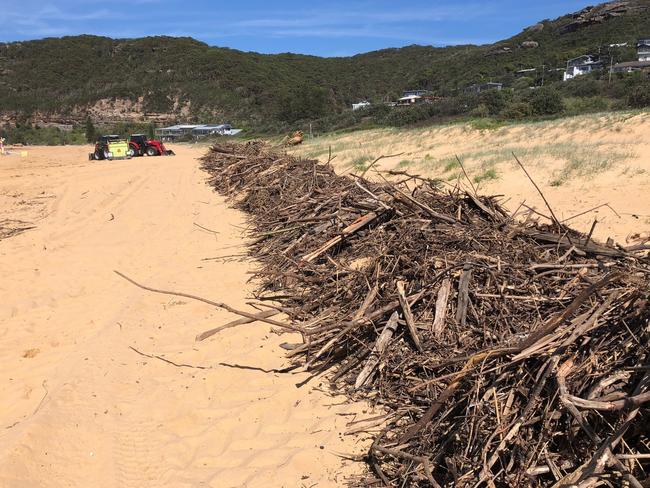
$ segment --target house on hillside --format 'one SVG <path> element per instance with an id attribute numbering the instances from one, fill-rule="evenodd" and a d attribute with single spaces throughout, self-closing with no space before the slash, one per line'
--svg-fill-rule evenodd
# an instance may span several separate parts
<path id="1" fill-rule="evenodd" d="M 358 103 L 352 104 L 352 110 L 354 111 L 370 107 L 371 106 L 370 102 L 364 100 Z"/>
<path id="2" fill-rule="evenodd" d="M 638 71 L 642 71 L 648 73 L 650 76 L 650 37 L 639 39 L 637 46 L 637 61 L 634 61 L 618 63 L 612 66 L 611 71 L 615 73 L 630 73 Z"/>
<path id="3" fill-rule="evenodd" d="M 469 93 L 480 93 L 486 91 L 493 90 L 497 90 L 499 91 L 503 89 L 503 83 L 491 82 L 479 84 L 474 84 L 467 87 L 465 91 Z"/>
<path id="4" fill-rule="evenodd" d="M 434 95 L 430 91 L 426 90 L 408 90 L 403 92 L 402 97 L 397 100 L 397 102 L 393 102 L 390 106 L 409 106 L 421 104 L 430 104 L 442 98 Z"/>
<path id="5" fill-rule="evenodd" d="M 186 136 L 191 136 L 197 138 L 204 137 L 212 135 L 227 136 L 235 135 L 242 131 L 239 129 L 233 129 L 230 124 L 221 124 L 217 125 L 203 124 L 180 124 L 178 125 L 161 128 L 155 130 L 156 135 L 161 139 L 167 141 L 171 141 Z"/>
<path id="6" fill-rule="evenodd" d="M 415 97 L 424 97 L 430 93 L 426 90 L 408 90 L 403 92 L 402 97 L 402 98 Z"/>
<path id="7" fill-rule="evenodd" d="M 589 55 L 584 55 L 567 61 L 567 67 L 562 81 L 567 81 L 576 77 L 587 74 L 592 72 L 601 70 L 603 66 L 602 62 L 593 56 Z"/>
<path id="8" fill-rule="evenodd" d="M 638 61 L 642 62 L 645 61 L 650 61 L 650 37 L 645 37 L 647 38 L 639 39 L 637 46 L 637 53 Z"/>
<path id="9" fill-rule="evenodd" d="M 192 135 L 196 137 L 201 137 L 213 135 L 218 135 L 222 136 L 227 135 L 234 135 L 233 132 L 238 130 L 232 128 L 231 124 L 220 124 L 218 125 L 201 125 L 192 130 Z"/>
<path id="10" fill-rule="evenodd" d="M 192 131 L 199 125 L 181 124 L 171 126 L 157 129 L 155 131 L 156 136 L 163 140 L 171 140 L 179 138 L 187 135 L 191 135 Z"/>
<path id="11" fill-rule="evenodd" d="M 408 106 L 423 103 L 423 98 L 422 96 L 414 95 L 408 95 L 402 97 L 397 100 L 396 105 L 399 106 Z"/>

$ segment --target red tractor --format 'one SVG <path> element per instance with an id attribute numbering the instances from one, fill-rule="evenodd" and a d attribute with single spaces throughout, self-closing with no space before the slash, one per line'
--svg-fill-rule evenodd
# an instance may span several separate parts
<path id="1" fill-rule="evenodd" d="M 149 156 L 171 156 L 176 154 L 171 150 L 167 150 L 162 142 L 158 140 L 148 139 L 146 135 L 142 134 L 135 134 L 130 136 L 129 141 L 129 148 L 128 152 L 131 157 L 142 156 L 146 155 Z"/>

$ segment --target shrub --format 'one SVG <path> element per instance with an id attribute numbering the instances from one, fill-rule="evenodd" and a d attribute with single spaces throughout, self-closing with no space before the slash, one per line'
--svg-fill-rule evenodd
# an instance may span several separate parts
<path id="1" fill-rule="evenodd" d="M 596 96 L 592 97 L 571 97 L 564 100 L 566 111 L 568 115 L 574 115 L 591 112 L 600 112 L 610 110 L 612 105 L 612 101 L 602 96 Z"/>
<path id="2" fill-rule="evenodd" d="M 516 120 L 525 118 L 531 116 L 533 111 L 531 104 L 527 102 L 511 102 L 504 108 L 500 114 L 500 117 L 504 119 Z"/>
<path id="3" fill-rule="evenodd" d="M 490 116 L 490 111 L 486 104 L 480 104 L 480 105 L 471 111 L 470 114 L 472 117 L 486 118 Z"/>
<path id="4" fill-rule="evenodd" d="M 633 108 L 642 108 L 650 106 L 650 83 L 645 83 L 637 86 L 632 89 L 629 94 L 627 100 L 628 105 Z"/>
<path id="5" fill-rule="evenodd" d="M 434 105 L 419 105 L 421 106 L 407 107 L 395 107 L 387 116 L 383 117 L 382 122 L 387 125 L 397 127 L 411 125 L 428 119 L 432 117 L 431 108 Z"/>
<path id="6" fill-rule="evenodd" d="M 563 84 L 564 91 L 567 95 L 575 97 L 592 97 L 603 94 L 602 83 L 590 75 L 586 76 L 580 76 L 568 81 L 564 86 Z"/>
<path id="7" fill-rule="evenodd" d="M 549 87 L 544 87 L 532 92 L 530 99 L 530 103 L 534 115 L 553 115 L 561 113 L 564 109 L 564 105 L 563 100 L 560 94 L 556 89 Z"/>
<path id="8" fill-rule="evenodd" d="M 515 90 L 519 91 L 528 89 L 529 87 L 533 85 L 534 81 L 532 78 L 528 77 L 523 77 L 519 78 L 513 83 L 512 88 Z"/>
<path id="9" fill-rule="evenodd" d="M 486 107 L 488 111 L 489 115 L 496 115 L 502 111 L 505 107 L 508 100 L 508 96 L 507 92 L 500 90 L 487 90 L 489 91 L 482 92 L 479 96 L 480 104 Z"/>

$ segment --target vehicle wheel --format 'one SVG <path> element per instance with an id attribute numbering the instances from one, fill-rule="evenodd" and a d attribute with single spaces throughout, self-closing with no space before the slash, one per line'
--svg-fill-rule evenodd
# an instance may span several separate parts
<path id="1" fill-rule="evenodd" d="M 110 154 L 108 150 L 104 150 L 103 154 L 103 158 L 101 159 L 110 159 Z"/>
<path id="2" fill-rule="evenodd" d="M 131 157 L 131 158 L 136 156 L 137 155 L 136 151 L 133 147 L 129 147 L 128 151 L 127 152 L 127 156 Z"/>
<path id="3" fill-rule="evenodd" d="M 94 160 L 100 160 L 104 159 L 103 157 L 103 153 L 97 151 L 93 153 L 93 156 Z"/>
<path id="4" fill-rule="evenodd" d="M 146 151 L 147 155 L 150 156 L 156 156 L 158 155 L 158 151 L 153 147 L 148 147 Z"/>

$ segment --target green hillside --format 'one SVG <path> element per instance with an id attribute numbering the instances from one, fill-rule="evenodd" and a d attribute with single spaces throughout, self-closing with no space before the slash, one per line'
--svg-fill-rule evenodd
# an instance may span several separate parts
<path id="1" fill-rule="evenodd" d="M 616 61 L 634 59 L 633 47 L 638 37 L 650 35 L 650 0 L 633 0 L 602 5 L 581 13 L 544 21 L 507 40 L 485 46 L 458 46 L 439 48 L 419 46 L 383 50 L 345 58 L 324 58 L 292 54 L 266 55 L 210 46 L 189 38 L 155 37 L 117 40 L 93 36 L 64 37 L 0 45 L 0 113 L 25 120 L 34 112 L 78 115 L 100 99 L 119 99 L 136 101 L 143 96 L 142 114 L 167 113 L 172 118 L 209 121 L 226 120 L 252 127 L 263 127 L 278 121 L 290 122 L 338 116 L 359 98 L 379 101 L 394 98 L 404 89 L 425 88 L 445 97 L 457 96 L 470 84 L 488 80 L 504 82 L 508 86 L 517 86 L 516 72 L 521 69 L 538 68 L 528 84 L 539 84 L 542 77 L 550 84 L 561 78 L 561 72 L 551 70 L 563 67 L 568 58 L 587 53 L 600 54 L 606 63 L 612 55 Z M 610 49 L 609 44 L 626 42 L 629 47 Z M 187 107 L 190 115 L 181 115 L 179 107 Z"/>

